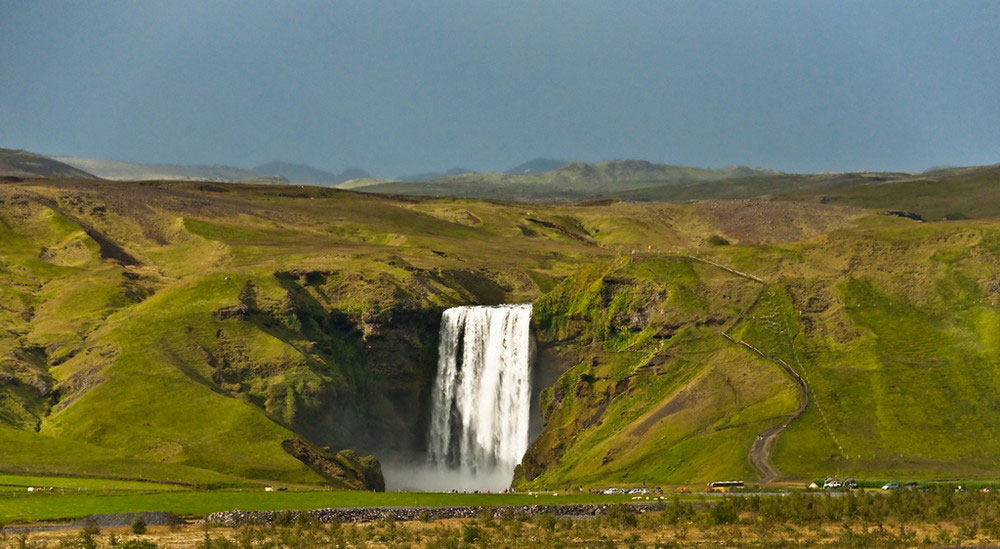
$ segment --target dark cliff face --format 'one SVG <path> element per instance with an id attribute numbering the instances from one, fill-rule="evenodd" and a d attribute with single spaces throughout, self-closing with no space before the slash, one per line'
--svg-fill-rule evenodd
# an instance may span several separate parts
<path id="1" fill-rule="evenodd" d="M 217 347 L 206 352 L 214 369 L 212 380 L 232 395 L 245 397 L 263 407 L 271 416 L 317 444 L 339 448 L 353 448 L 363 451 L 410 451 L 423 447 L 424 415 L 436 365 L 437 335 L 441 312 L 438 308 L 413 309 L 407 306 L 358 313 L 346 312 L 322 303 L 305 281 L 279 272 L 286 295 L 281 301 L 262 296 L 254 283 L 248 282 L 236 305 L 219 310 L 215 315 L 221 320 L 234 320 L 296 345 L 302 355 L 279 361 L 262 361 L 239 328 L 217 331 Z"/>
<path id="2" fill-rule="evenodd" d="M 546 341 L 537 339 L 537 326 L 533 325 L 532 330 L 535 348 L 533 361 L 531 407 L 529 430 L 529 444 L 535 440 L 543 430 L 545 418 L 551 410 L 545 409 L 551 406 L 550 400 L 543 403 L 542 398 L 545 389 L 553 387 L 559 378 L 573 363 L 572 359 L 555 349 Z M 525 464 L 530 469 L 531 465 Z"/>
<path id="3" fill-rule="evenodd" d="M 425 447 L 432 385 L 436 371 L 441 311 L 453 305 L 502 302 L 511 291 L 523 293 L 530 280 L 526 277 L 497 275 L 480 271 L 427 271 L 400 264 L 407 274 L 403 277 L 342 271 L 280 271 L 273 275 L 280 289 L 266 291 L 260 286 L 274 283 L 248 281 L 235 304 L 218 310 L 215 315 L 225 326 L 216 332 L 216 341 L 205 347 L 206 358 L 213 368 L 212 381 L 228 393 L 258 404 L 272 417 L 315 444 L 337 449 L 350 448 L 366 453 L 403 455 L 423 452 Z M 278 359 L 265 359 L 268 350 L 254 348 L 252 332 L 265 332 L 299 351 Z"/>
<path id="4" fill-rule="evenodd" d="M 437 309 L 391 310 L 385 318 L 370 326 L 370 334 L 364 342 L 369 372 L 378 378 L 376 404 L 361 431 L 356 433 L 359 447 L 374 450 L 417 451 L 424 449 L 432 386 L 437 366 L 438 338 L 441 310 Z"/>

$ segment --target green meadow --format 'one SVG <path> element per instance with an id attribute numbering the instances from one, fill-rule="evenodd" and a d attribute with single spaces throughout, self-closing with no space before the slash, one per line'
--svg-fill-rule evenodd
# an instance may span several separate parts
<path id="1" fill-rule="evenodd" d="M 8 524 L 41 521 L 55 521 L 77 519 L 89 514 L 114 514 L 150 511 L 168 512 L 187 517 L 204 517 L 213 512 L 237 509 L 246 511 L 265 510 L 305 510 L 326 508 L 398 507 L 471 506 L 602 503 L 621 503 L 631 501 L 633 496 L 547 493 L 541 494 L 405 493 L 382 493 L 336 490 L 311 491 L 303 490 L 278 491 L 250 490 L 195 490 L 152 484 L 91 479 L 74 479 L 43 477 L 18 477 L 4 476 L 1 480 L 8 482 L 29 482 L 39 486 L 61 486 L 53 490 L 28 493 L 21 487 L 0 485 L 0 523 Z"/>

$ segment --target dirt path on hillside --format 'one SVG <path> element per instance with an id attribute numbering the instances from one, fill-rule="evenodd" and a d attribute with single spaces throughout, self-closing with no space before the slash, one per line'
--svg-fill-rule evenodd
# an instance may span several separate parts
<path id="1" fill-rule="evenodd" d="M 808 403 L 808 391 L 804 382 L 798 375 L 793 376 L 800 385 L 800 404 L 796 411 L 790 415 L 780 424 L 759 434 L 751 448 L 749 455 L 751 462 L 761 475 L 761 483 L 769 483 L 778 477 L 778 471 L 770 463 L 770 457 L 773 447 L 778 435 L 793 421 L 803 413 Z"/>
<path id="2" fill-rule="evenodd" d="M 761 287 L 753 301 L 739 313 L 735 319 L 727 324 L 720 333 L 728 342 L 744 347 L 768 361 L 774 363 L 786 373 L 796 384 L 799 390 L 799 403 L 797 409 L 791 414 L 787 415 L 779 425 L 770 428 L 759 434 L 752 445 L 749 454 L 750 463 L 759 471 L 762 483 L 772 482 L 778 477 L 779 471 L 770 464 L 770 456 L 777 438 L 789 424 L 801 415 L 808 405 L 809 397 L 809 389 L 805 380 L 780 358 L 770 356 L 742 340 L 736 341 L 728 334 L 729 330 L 736 326 L 758 303 L 768 288 L 768 283 L 763 279 L 716 262 L 695 256 L 682 256 L 687 258 L 711 265 L 729 272 L 735 275 L 760 283 Z"/>
<path id="3" fill-rule="evenodd" d="M 770 428 L 759 434 L 752 445 L 749 454 L 750 463 L 758 470 L 762 483 L 770 483 L 778 477 L 779 471 L 770 464 L 770 456 L 777 438 L 787 426 L 804 412 L 809 402 L 809 388 L 805 380 L 781 358 L 770 356 L 742 340 L 736 341 L 727 333 L 735 326 L 756 306 L 768 288 L 768 282 L 757 276 L 740 271 L 712 260 L 697 256 L 680 254 L 666 254 L 673 257 L 682 258 L 703 263 L 723 270 L 735 275 L 761 284 L 761 288 L 751 303 L 741 311 L 733 321 L 727 323 L 719 333 L 732 344 L 742 346 L 766 360 L 775 364 L 785 372 L 797 385 L 799 392 L 799 403 L 797 409 L 791 414 L 787 415 L 779 425 Z"/>
<path id="4" fill-rule="evenodd" d="M 775 442 L 778 436 L 787 426 L 804 412 L 808 404 L 808 386 L 804 379 L 795 372 L 789 365 L 779 358 L 772 358 L 753 346 L 743 341 L 736 341 L 723 332 L 724 337 L 732 343 L 743 346 L 756 354 L 780 367 L 790 377 L 795 381 L 799 389 L 799 403 L 797 409 L 789 415 L 778 425 L 759 434 L 750 449 L 749 456 L 751 462 L 761 475 L 761 483 L 767 483 L 773 481 L 778 475 L 779 471 L 770 464 L 770 456 Z"/>

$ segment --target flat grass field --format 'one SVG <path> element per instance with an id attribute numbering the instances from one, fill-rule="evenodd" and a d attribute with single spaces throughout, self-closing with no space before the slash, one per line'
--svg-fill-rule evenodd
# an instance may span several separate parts
<path id="1" fill-rule="evenodd" d="M 25 491 L 29 487 L 43 487 L 57 489 L 78 491 L 82 490 L 93 491 L 177 491 L 190 489 L 182 485 L 126 480 L 95 478 L 61 477 L 21 475 L 0 475 L 0 490 L 8 491 Z"/>
<path id="2" fill-rule="evenodd" d="M 0 524 L 76 519 L 88 515 L 163 511 L 180 515 L 203 517 L 213 512 L 237 509 L 244 510 L 304 510 L 335 507 L 409 507 L 509 505 L 603 503 L 622 503 L 631 501 L 633 496 L 619 495 L 565 494 L 560 495 L 435 493 L 381 493 L 358 491 L 281 491 L 267 492 L 262 489 L 250 490 L 192 490 L 177 486 L 127 481 L 54 477 L 28 477 L 0 475 Z M 27 486 L 46 486 L 54 490 L 27 492 Z"/>

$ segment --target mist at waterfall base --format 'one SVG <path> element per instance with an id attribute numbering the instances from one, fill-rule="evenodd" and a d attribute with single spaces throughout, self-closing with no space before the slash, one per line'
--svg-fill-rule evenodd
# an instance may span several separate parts
<path id="1" fill-rule="evenodd" d="M 531 400 L 531 363 L 534 350 L 530 331 L 531 305 L 458 306 L 444 311 L 440 331 L 438 369 L 433 388 L 427 451 L 422 460 L 395 459 L 388 455 L 382 463 L 388 490 L 409 491 L 500 491 L 510 486 L 514 469 L 527 450 Z"/>

